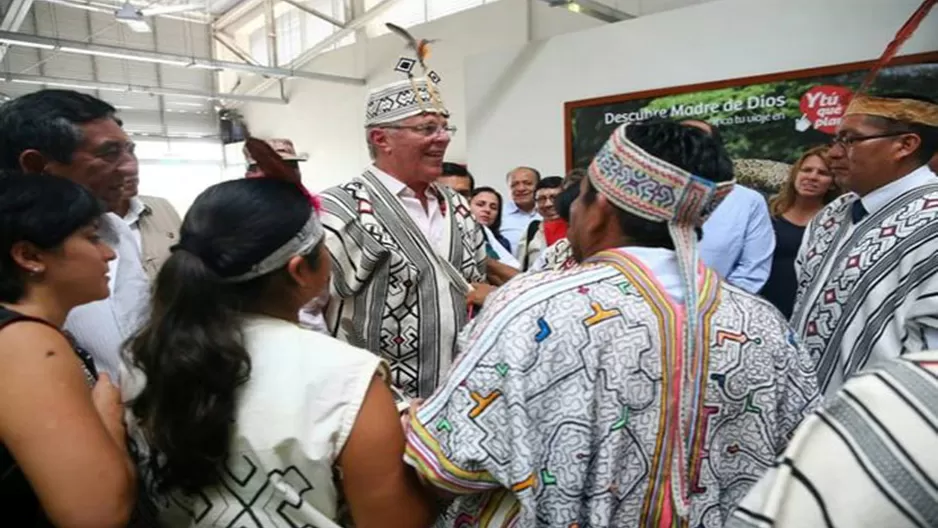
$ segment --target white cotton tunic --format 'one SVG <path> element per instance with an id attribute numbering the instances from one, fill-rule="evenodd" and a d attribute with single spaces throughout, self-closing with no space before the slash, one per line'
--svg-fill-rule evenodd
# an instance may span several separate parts
<path id="1" fill-rule="evenodd" d="M 144 517 L 157 517 L 161 527 L 229 527 L 246 526 L 270 528 L 301 526 L 331 527 L 339 516 L 339 485 L 336 478 L 335 464 L 350 434 L 372 378 L 387 369 L 377 356 L 319 333 L 303 329 L 291 322 L 268 317 L 252 316 L 246 320 L 243 328 L 246 347 L 252 359 L 251 379 L 240 389 L 236 421 L 228 460 L 222 470 L 222 481 L 190 497 L 180 493 L 160 494 L 155 491 L 145 461 L 150 456 L 134 416 L 128 411 L 128 425 L 149 501 Z M 137 372 L 129 374 L 124 388 L 125 402 L 143 387 L 143 375 Z"/>

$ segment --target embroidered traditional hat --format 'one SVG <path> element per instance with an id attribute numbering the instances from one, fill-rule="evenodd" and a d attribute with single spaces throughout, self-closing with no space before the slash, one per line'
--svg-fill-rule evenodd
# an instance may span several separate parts
<path id="1" fill-rule="evenodd" d="M 308 161 L 308 154 L 297 154 L 294 144 L 291 140 L 282 138 L 267 139 L 266 142 L 284 161 Z M 243 153 L 248 164 L 254 164 L 255 161 L 250 154 L 246 146 L 243 149 Z"/>
<path id="2" fill-rule="evenodd" d="M 666 223 L 675 247 L 684 291 L 684 303 L 686 318 L 683 335 L 683 359 L 674 366 L 684 383 L 693 383 L 693 363 L 697 355 L 698 325 L 698 300 L 697 289 L 698 251 L 697 228 L 701 227 L 706 219 L 733 188 L 735 181 L 716 183 L 692 174 L 683 169 L 651 155 L 629 140 L 626 134 L 628 123 L 618 127 L 595 157 L 588 170 L 588 178 L 597 191 L 616 207 L 647 220 Z M 672 461 L 672 490 L 678 515 L 685 518 L 689 512 L 688 463 L 681 450 Z M 684 412 L 687 408 L 688 391 L 677 390 L 681 400 L 681 418 L 678 424 L 668 424 L 681 439 L 689 438 Z"/>
<path id="3" fill-rule="evenodd" d="M 902 122 L 929 126 L 938 128 L 938 105 L 913 99 L 899 98 L 876 97 L 867 95 L 861 95 L 853 98 L 844 115 L 847 116 L 860 114 L 887 118 Z"/>
<path id="4" fill-rule="evenodd" d="M 412 56 L 401 56 L 393 71 L 403 75 L 404 79 L 378 87 L 369 93 L 366 106 L 365 126 L 369 127 L 389 123 L 425 113 L 435 113 L 448 117 L 449 113 L 443 102 L 437 86 L 441 81 L 440 75 L 426 67 L 426 59 L 429 55 L 429 45 L 431 41 L 423 39 L 417 40 L 404 29 L 392 24 L 386 24 L 391 31 L 403 37 Z M 423 71 L 423 77 L 414 77 L 414 69 L 419 65 Z"/>

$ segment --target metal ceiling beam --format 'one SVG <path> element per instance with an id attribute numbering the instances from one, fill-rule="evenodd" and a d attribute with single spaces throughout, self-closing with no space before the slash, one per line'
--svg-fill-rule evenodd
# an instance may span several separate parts
<path id="1" fill-rule="evenodd" d="M 247 51 L 240 47 L 232 36 L 222 31 L 216 31 L 212 33 L 213 38 L 237 57 L 247 63 L 258 66 L 262 65 L 252 57 L 250 55 Z"/>
<path id="2" fill-rule="evenodd" d="M 299 78 L 354 85 L 365 85 L 364 79 L 305 71 L 294 69 L 265 66 L 189 56 L 100 44 L 90 44 L 86 42 L 51 38 L 0 30 L 0 43 L 55 50 L 61 52 L 103 56 L 121 59 L 164 64 L 182 67 L 190 67 L 217 70 L 228 70 L 241 71 L 276 78 Z M 397 0 L 383 0 L 388 3 Z"/>
<path id="3" fill-rule="evenodd" d="M 120 3 L 117 4 L 103 1 L 89 0 L 38 0 L 44 2 L 89 11 L 109 14 L 113 15 L 120 7 Z M 198 12 L 190 13 L 162 14 L 151 15 L 158 17 L 201 24 L 209 24 L 211 21 L 211 16 L 207 14 Z M 152 2 L 144 4 L 137 2 L 132 3 L 141 8 L 149 6 Z"/>
<path id="4" fill-rule="evenodd" d="M 33 0 L 13 0 L 9 8 L 0 22 L 0 30 L 9 31 L 19 31 L 33 4 Z M 0 47 L 0 62 L 4 58 L 9 46 L 3 43 Z"/>
<path id="5" fill-rule="evenodd" d="M 264 2 L 264 0 L 243 0 L 221 15 L 216 18 L 213 22 L 213 27 L 217 30 L 222 30 L 240 20 L 254 10 Z"/>
<path id="6" fill-rule="evenodd" d="M 143 93 L 153 95 L 161 95 L 211 100 L 226 101 L 252 102 L 274 104 L 288 104 L 286 99 L 237 94 L 213 93 L 191 90 L 106 82 L 37 75 L 9 73 L 0 73 L 0 82 L 10 82 L 32 84 L 77 89 Z"/>
<path id="7" fill-rule="evenodd" d="M 383 13 L 400 0 L 383 0 L 366 12 L 350 21 L 341 29 L 332 34 L 301 54 L 286 66 L 294 70 L 301 68 L 313 60 L 321 53 L 339 42 Z M 273 79 L 267 79 L 244 92 L 250 95 L 262 93 L 274 85 L 277 81 Z"/>
<path id="8" fill-rule="evenodd" d="M 318 18 L 339 28 L 344 28 L 346 24 L 319 11 L 311 7 L 306 6 L 295 0 L 280 0 L 306 13 Z"/>

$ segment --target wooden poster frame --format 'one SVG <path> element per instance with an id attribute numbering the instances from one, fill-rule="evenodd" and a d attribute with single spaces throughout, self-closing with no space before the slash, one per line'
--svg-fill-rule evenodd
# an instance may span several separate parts
<path id="1" fill-rule="evenodd" d="M 838 75 L 868 69 L 874 65 L 877 60 L 871 60 L 766 74 L 656 89 L 564 102 L 564 134 L 565 164 L 567 173 L 574 168 L 573 146 L 572 115 L 575 110 L 586 107 L 620 103 L 636 99 L 654 98 L 699 91 L 705 91 L 751 85 L 801 79 L 811 77 Z M 914 64 L 938 63 L 938 51 L 905 55 L 896 57 L 890 62 L 890 66 Z"/>

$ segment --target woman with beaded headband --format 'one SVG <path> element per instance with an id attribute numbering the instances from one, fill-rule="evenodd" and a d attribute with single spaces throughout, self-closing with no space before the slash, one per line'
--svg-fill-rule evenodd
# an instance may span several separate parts
<path id="1" fill-rule="evenodd" d="M 722 168 L 729 160 L 721 146 L 702 130 L 669 122 L 627 125 L 617 129 L 595 158 L 572 206 L 569 239 L 579 264 L 567 270 L 525 274 L 499 288 L 461 337 L 459 357 L 442 387 L 417 409 L 409 423 L 406 457 L 429 485 L 456 500 L 437 526 L 644 526 L 721 527 L 734 503 L 772 463 L 790 433 L 815 402 L 817 391 L 812 364 L 781 315 L 764 300 L 723 282 L 715 272 L 703 266 L 697 254 L 699 227 L 733 185 Z"/>
<path id="2" fill-rule="evenodd" d="M 329 282 L 330 260 L 324 244 L 324 230 L 314 207 L 295 182 L 267 178 L 228 181 L 209 188 L 196 199 L 182 224 L 180 242 L 158 276 L 148 322 L 131 343 L 123 386 L 128 403 L 127 420 L 152 512 L 163 526 L 234 526 L 244 517 L 263 528 L 299 526 L 337 527 L 346 503 L 355 526 L 422 527 L 432 521 L 432 508 L 401 459 L 404 441 L 388 380 L 387 365 L 375 355 L 299 326 L 298 313 Z"/>

